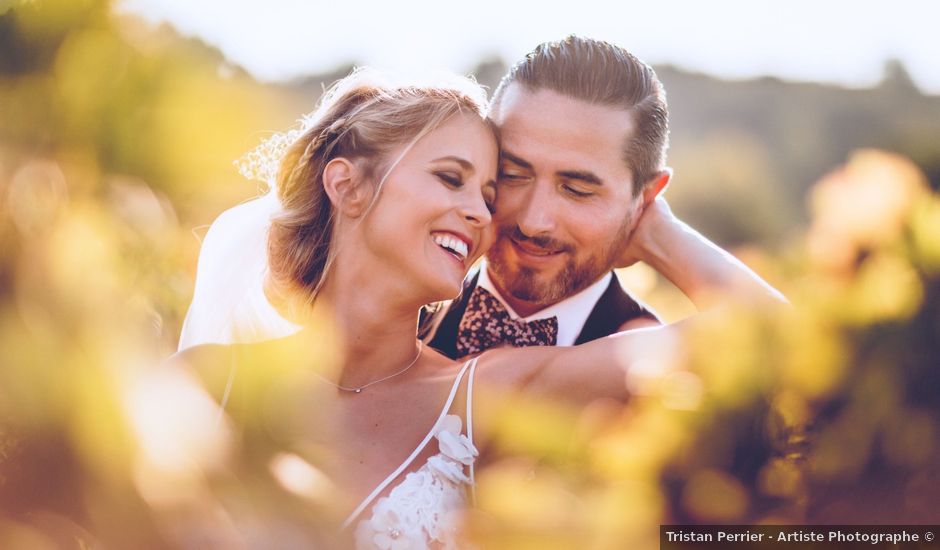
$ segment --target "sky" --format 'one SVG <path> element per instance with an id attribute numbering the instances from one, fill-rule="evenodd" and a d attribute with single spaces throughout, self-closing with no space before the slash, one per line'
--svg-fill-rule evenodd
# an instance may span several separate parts
<path id="1" fill-rule="evenodd" d="M 329 71 L 353 61 L 405 75 L 444 71 L 467 73 L 484 57 L 500 56 L 510 63 L 540 43 L 574 33 L 615 42 L 651 64 L 666 63 L 727 78 L 747 78 L 770 75 L 792 80 L 817 81 L 859 87 L 874 85 L 881 79 L 886 59 L 901 58 L 921 90 L 940 95 L 940 1 L 934 0 L 794 0 L 771 2 L 755 0 L 683 0 L 611 1 L 589 0 L 546 1 L 480 0 L 456 3 L 445 0 L 354 0 L 350 2 L 305 0 L 118 0 L 118 10 L 137 14 L 154 23 L 169 22 L 183 34 L 198 37 L 220 49 L 230 61 L 241 66 L 261 80 L 284 80 L 301 75 Z"/>

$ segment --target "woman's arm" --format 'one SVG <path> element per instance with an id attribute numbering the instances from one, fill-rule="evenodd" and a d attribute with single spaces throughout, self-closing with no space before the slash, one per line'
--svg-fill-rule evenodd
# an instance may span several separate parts
<path id="1" fill-rule="evenodd" d="M 481 375 L 504 387 L 581 402 L 603 397 L 625 400 L 646 380 L 660 376 L 683 365 L 687 333 L 697 325 L 710 322 L 711 314 L 701 313 L 678 323 L 623 332 L 574 347 L 507 349 L 494 350 L 481 357 Z M 687 295 L 701 312 L 712 310 L 733 301 L 772 307 L 788 303 L 782 295 L 741 262 L 674 216 L 664 199 L 658 198 L 646 208 L 621 259 L 625 266 L 640 260 L 652 266 Z"/>
<path id="2" fill-rule="evenodd" d="M 479 358 L 480 380 L 492 387 L 555 399 L 559 398 L 575 404 L 588 403 L 599 398 L 611 398 L 625 402 L 649 381 L 681 367 L 685 360 L 684 336 L 697 323 L 705 320 L 706 314 L 668 325 L 638 329 L 619 333 L 574 347 L 551 347 L 501 348 L 486 352 Z"/>
<path id="3" fill-rule="evenodd" d="M 716 245 L 674 215 L 665 200 L 660 196 L 645 209 L 618 264 L 624 268 L 638 261 L 648 264 L 672 283 L 691 300 L 700 312 L 726 302 L 729 297 L 747 302 L 786 303 L 785 297 L 734 256 Z"/>

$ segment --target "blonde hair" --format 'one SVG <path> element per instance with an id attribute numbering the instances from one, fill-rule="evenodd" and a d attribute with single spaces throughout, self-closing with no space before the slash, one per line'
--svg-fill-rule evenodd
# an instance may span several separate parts
<path id="1" fill-rule="evenodd" d="M 472 114 L 485 121 L 485 94 L 480 86 L 469 78 L 453 77 L 446 85 L 426 86 L 394 86 L 380 80 L 375 73 L 359 70 L 339 81 L 325 93 L 317 110 L 303 121 L 304 127 L 285 149 L 276 176 L 276 189 L 282 208 L 281 213 L 272 219 L 267 244 L 269 269 L 266 291 L 270 299 L 291 318 L 296 318 L 305 306 L 312 304 L 326 277 L 337 253 L 333 240 L 336 213 L 322 182 L 324 168 L 334 158 L 343 157 L 356 162 L 366 181 L 375 185 L 366 214 L 375 204 L 387 175 L 417 141 L 458 113 Z M 401 151 L 394 159 L 389 156 L 401 147 Z"/>

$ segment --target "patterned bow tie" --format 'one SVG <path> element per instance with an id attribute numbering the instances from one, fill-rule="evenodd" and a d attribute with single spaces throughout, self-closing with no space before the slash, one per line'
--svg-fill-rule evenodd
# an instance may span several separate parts
<path id="1" fill-rule="evenodd" d="M 477 286 L 472 293 L 458 328 L 456 347 L 458 356 L 472 355 L 507 343 L 515 347 L 556 345 L 557 340 L 558 323 L 557 316 L 528 322 L 521 320 L 512 319 L 502 303 L 488 291 Z"/>

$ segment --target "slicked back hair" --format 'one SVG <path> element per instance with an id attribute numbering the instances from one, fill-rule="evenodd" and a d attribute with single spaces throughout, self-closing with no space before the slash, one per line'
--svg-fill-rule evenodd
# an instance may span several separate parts
<path id="1" fill-rule="evenodd" d="M 635 128 L 631 135 L 625 136 L 623 159 L 632 172 L 634 196 L 638 195 L 657 173 L 664 169 L 668 138 L 668 110 L 664 88 L 652 68 L 621 47 L 603 41 L 571 35 L 560 41 L 542 43 L 511 68 L 501 81 L 494 93 L 490 109 L 491 115 L 498 113 L 503 94 L 511 84 L 518 83 L 531 91 L 546 89 L 588 103 L 624 109 L 632 113 Z"/>

